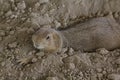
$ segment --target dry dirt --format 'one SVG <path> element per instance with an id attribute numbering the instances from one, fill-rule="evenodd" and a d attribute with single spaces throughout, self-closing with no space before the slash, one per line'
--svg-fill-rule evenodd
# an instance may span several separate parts
<path id="1" fill-rule="evenodd" d="M 43 52 L 37 51 L 33 46 L 31 39 L 32 34 L 38 29 L 42 27 L 63 28 L 68 27 L 79 21 L 80 23 L 84 22 L 89 19 L 107 15 L 111 13 L 119 24 L 120 22 L 120 0 L 0 0 L 0 80 L 120 80 L 120 49 L 112 50 L 114 51 L 109 51 L 103 48 L 96 50 L 96 52 L 88 53 L 77 51 L 72 50 L 72 49 L 68 52 L 57 54 L 51 54 L 45 57 Z M 21 60 L 26 61 L 25 59 L 29 59 L 28 58 L 32 59 L 28 61 L 27 64 L 22 63 Z"/>

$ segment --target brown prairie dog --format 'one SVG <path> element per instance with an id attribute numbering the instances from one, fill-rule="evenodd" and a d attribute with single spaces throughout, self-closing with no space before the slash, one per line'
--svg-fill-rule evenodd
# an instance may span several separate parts
<path id="1" fill-rule="evenodd" d="M 63 45 L 63 41 L 62 36 L 60 32 L 54 29 L 50 28 L 40 28 L 34 35 L 33 33 L 32 39 L 34 47 L 38 49 L 42 50 L 46 52 L 53 53 L 61 51 Z"/>
<path id="2" fill-rule="evenodd" d="M 44 49 L 45 51 L 52 52 L 56 52 L 60 50 L 61 50 L 64 41 L 61 35 L 61 33 L 63 34 L 68 41 L 69 47 L 71 47 L 75 50 L 92 51 L 93 51 L 99 48 L 105 48 L 109 50 L 114 50 L 112 49 L 119 48 L 120 46 L 120 27 L 114 19 L 113 17 L 101 17 L 99 18 L 95 18 L 87 21 L 81 24 L 78 24 L 71 28 L 70 28 L 63 30 L 59 31 L 61 32 L 54 30 L 56 29 L 46 28 L 42 28 L 37 32 L 34 34 L 32 39 L 35 47 L 39 49 Z"/>

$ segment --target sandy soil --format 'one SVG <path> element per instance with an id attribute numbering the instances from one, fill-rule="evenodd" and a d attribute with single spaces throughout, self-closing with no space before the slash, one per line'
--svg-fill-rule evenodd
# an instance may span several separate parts
<path id="1" fill-rule="evenodd" d="M 112 50 L 114 51 L 109 51 L 103 48 L 96 50 L 96 52 L 89 53 L 85 53 L 78 51 L 71 50 L 68 52 L 57 54 L 51 54 L 45 57 L 44 56 L 45 53 L 36 50 L 33 46 L 31 39 L 32 34 L 38 29 L 41 27 L 50 27 L 57 28 L 62 27 L 60 28 L 69 27 L 72 23 L 72 25 L 76 22 L 81 22 L 81 23 L 91 18 L 94 18 L 108 15 L 108 13 L 112 13 L 115 19 L 120 23 L 120 0 L 0 0 L 0 80 L 120 80 L 120 49 Z M 28 62 L 24 62 L 24 61 L 29 58 Z M 22 60 L 24 63 L 20 62 Z"/>

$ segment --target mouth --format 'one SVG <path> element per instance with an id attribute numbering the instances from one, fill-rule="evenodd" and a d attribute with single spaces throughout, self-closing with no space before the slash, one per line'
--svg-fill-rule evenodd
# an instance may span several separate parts
<path id="1" fill-rule="evenodd" d="M 34 45 L 35 48 L 42 50 L 44 49 L 44 46 L 38 45 Z"/>

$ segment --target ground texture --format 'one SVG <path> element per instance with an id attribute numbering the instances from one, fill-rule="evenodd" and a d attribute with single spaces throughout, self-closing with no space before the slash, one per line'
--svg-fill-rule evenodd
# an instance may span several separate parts
<path id="1" fill-rule="evenodd" d="M 71 49 L 67 52 L 58 54 L 51 54 L 46 57 L 43 57 L 45 53 L 37 51 L 33 46 L 31 39 L 32 34 L 41 27 L 43 27 L 62 28 L 69 27 L 69 25 L 73 25 L 74 23 L 79 21 L 81 23 L 91 18 L 102 17 L 106 16 L 109 14 L 113 15 L 113 16 L 119 24 L 120 22 L 120 0 L 0 0 L 0 80 L 120 80 L 120 50 L 118 49 L 111 51 L 107 51 L 107 50 L 103 48 L 96 50 L 96 52 L 88 53 L 84 53 L 79 51 L 75 51 Z"/>

